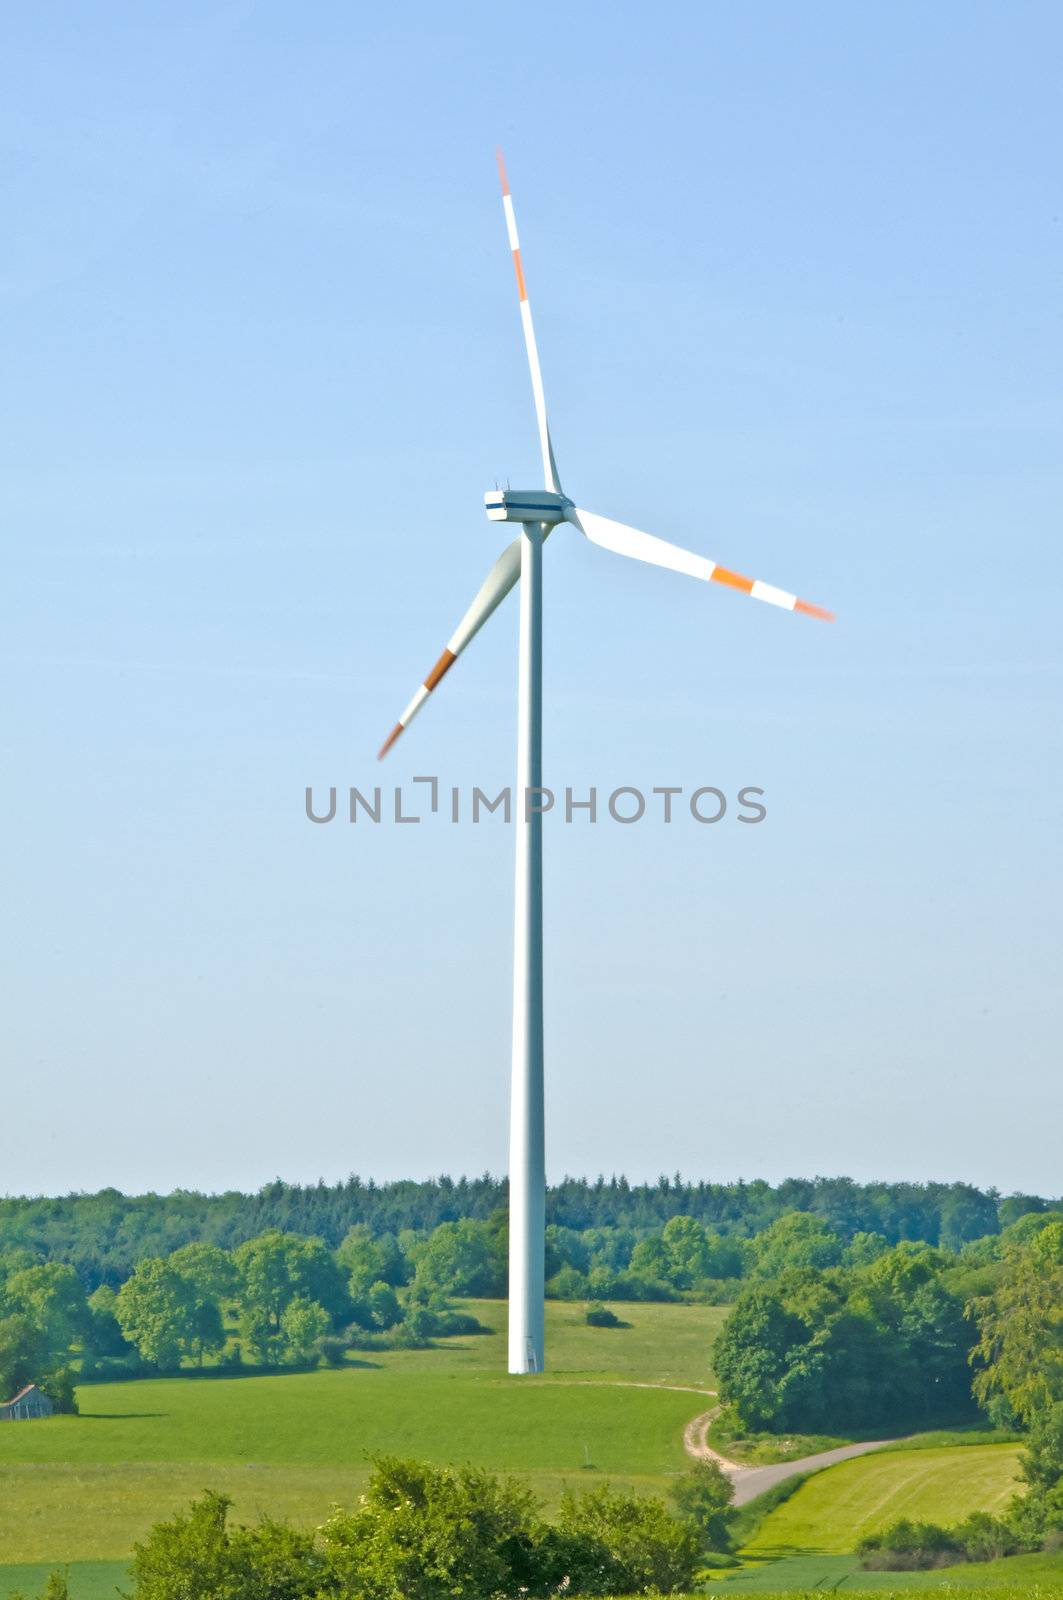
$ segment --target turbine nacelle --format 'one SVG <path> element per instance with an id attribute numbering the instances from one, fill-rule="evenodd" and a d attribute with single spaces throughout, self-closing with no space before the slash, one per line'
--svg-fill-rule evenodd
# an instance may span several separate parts
<path id="1" fill-rule="evenodd" d="M 488 491 L 484 496 L 487 519 L 492 522 L 537 522 L 553 526 L 567 519 L 570 511 L 574 510 L 574 503 L 564 495 L 545 489 L 524 491 L 507 489 Z"/>

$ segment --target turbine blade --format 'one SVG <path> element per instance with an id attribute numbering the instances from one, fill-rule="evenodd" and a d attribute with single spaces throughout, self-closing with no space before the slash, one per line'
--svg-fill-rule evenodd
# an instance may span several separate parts
<path id="1" fill-rule="evenodd" d="M 612 520 L 575 507 L 566 517 L 591 541 L 618 554 L 659 566 L 706 581 L 719 583 L 781 608 L 829 621 L 835 620 L 832 613 L 765 582 L 747 578 L 712 561 L 659 538 Z"/>
<path id="2" fill-rule="evenodd" d="M 497 149 L 497 156 L 509 244 L 513 255 L 520 305 L 520 311 L 531 379 L 543 464 L 545 487 L 556 493 L 561 492 L 548 424 L 542 376 L 530 305 L 527 293 L 514 210 L 501 149 Z"/>
<path id="3" fill-rule="evenodd" d="M 521 556 L 521 541 L 519 536 L 498 557 L 439 658 L 414 695 L 378 753 L 378 759 L 382 759 L 426 701 L 448 670 L 514 586 L 520 576 Z"/>

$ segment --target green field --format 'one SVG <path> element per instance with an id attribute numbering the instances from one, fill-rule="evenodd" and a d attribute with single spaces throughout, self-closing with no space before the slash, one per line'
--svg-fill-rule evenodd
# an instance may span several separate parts
<path id="1" fill-rule="evenodd" d="M 946 1524 L 958 1522 L 972 1510 L 999 1511 L 1017 1490 L 1019 1448 L 1011 1444 L 980 1445 L 888 1451 L 853 1459 L 812 1476 L 789 1499 L 769 1514 L 743 1554 L 763 1558 L 815 1554 L 842 1554 L 853 1551 L 862 1535 L 877 1531 L 901 1517 Z"/>
<path id="2" fill-rule="evenodd" d="M 149 1526 L 207 1486 L 229 1493 L 243 1519 L 265 1510 L 308 1525 L 324 1519 L 332 1503 L 349 1501 L 364 1481 L 370 1455 L 383 1451 L 413 1454 L 439 1462 L 464 1461 L 521 1474 L 551 1503 L 566 1483 L 599 1482 L 604 1476 L 655 1489 L 683 1468 L 682 1429 L 691 1416 L 712 1402 L 700 1392 L 711 1387 L 708 1350 L 725 1311 L 701 1306 L 640 1304 L 621 1308 L 629 1329 L 591 1329 L 576 1304 L 555 1303 L 548 1306 L 549 1373 L 519 1380 L 506 1377 L 504 1334 L 450 1341 L 437 1350 L 372 1354 L 346 1370 L 238 1378 L 210 1376 L 87 1385 L 79 1393 L 82 1416 L 13 1425 L 0 1432 L 0 1549 L 7 1564 L 121 1559 Z M 484 1322 L 501 1331 L 505 1308 L 495 1301 L 471 1306 Z"/>
<path id="3" fill-rule="evenodd" d="M 659 1493 L 684 1466 L 682 1426 L 711 1403 L 710 1344 L 726 1313 L 722 1307 L 638 1304 L 618 1308 L 630 1328 L 588 1329 L 579 1304 L 548 1305 L 549 1372 L 539 1378 L 511 1379 L 505 1374 L 504 1305 L 473 1301 L 469 1306 L 495 1333 L 446 1342 L 433 1351 L 367 1353 L 343 1370 L 242 1377 L 194 1377 L 87 1385 L 79 1393 L 82 1415 L 0 1430 L 0 1597 L 17 1588 L 35 1593 L 51 1566 L 68 1564 L 74 1600 L 114 1600 L 133 1544 L 150 1526 L 208 1486 L 229 1493 L 242 1520 L 266 1511 L 311 1526 L 360 1491 L 373 1453 L 391 1451 L 515 1472 L 552 1505 L 565 1485 L 580 1487 L 610 1479 Z M 926 1575 L 862 1574 L 850 1553 L 861 1534 L 903 1515 L 954 1522 L 976 1507 L 998 1508 L 1014 1490 L 1016 1445 L 981 1443 L 894 1450 L 845 1463 L 813 1477 L 767 1517 L 743 1554 L 749 1563 L 716 1586 L 720 1593 L 874 1592 L 878 1597 L 949 1583 L 956 1598 L 969 1586 L 977 1592 L 1063 1595 L 1063 1560 L 1049 1556 Z"/>
<path id="4" fill-rule="evenodd" d="M 1063 1595 L 1063 1555 L 1036 1555 L 942 1569 L 923 1573 L 878 1573 L 862 1571 L 854 1556 L 796 1556 L 761 1569 L 746 1569 L 727 1580 L 707 1586 L 709 1593 L 740 1600 L 743 1595 L 757 1596 L 759 1600 L 822 1593 L 840 1593 L 854 1597 L 862 1593 L 886 1600 L 892 1594 L 907 1597 L 918 1591 L 928 1591 L 957 1600 L 977 1600 L 990 1593 L 998 1600 L 1059 1600 Z"/>

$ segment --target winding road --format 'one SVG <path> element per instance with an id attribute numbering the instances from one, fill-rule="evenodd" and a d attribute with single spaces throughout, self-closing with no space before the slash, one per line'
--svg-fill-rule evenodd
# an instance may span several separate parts
<path id="1" fill-rule="evenodd" d="M 712 1448 L 707 1441 L 708 1429 L 719 1413 L 718 1406 L 698 1414 L 685 1426 L 683 1440 L 685 1452 L 694 1459 L 715 1461 L 731 1480 L 734 1487 L 734 1505 L 744 1505 L 777 1484 L 795 1476 L 827 1467 L 881 1448 L 892 1440 L 868 1441 L 846 1445 L 794 1460 L 762 1466 L 752 1466 L 731 1461 Z"/>

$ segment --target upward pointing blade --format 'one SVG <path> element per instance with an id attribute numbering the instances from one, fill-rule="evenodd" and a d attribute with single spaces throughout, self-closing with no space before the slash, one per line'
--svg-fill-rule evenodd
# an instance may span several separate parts
<path id="1" fill-rule="evenodd" d="M 531 378 L 543 464 L 545 486 L 556 494 L 561 491 L 549 430 L 542 377 L 531 311 L 524 275 L 514 210 L 502 153 L 499 148 L 497 156 L 509 244 L 513 255 L 520 305 L 520 310 Z"/>
<path id="2" fill-rule="evenodd" d="M 519 536 L 499 556 L 439 658 L 407 706 L 378 753 L 378 760 L 383 758 L 455 661 L 513 587 L 520 575 L 521 544 Z"/>
<path id="3" fill-rule="evenodd" d="M 676 571 L 706 581 L 717 582 L 784 609 L 812 616 L 827 621 L 834 621 L 833 613 L 762 581 L 750 579 L 701 556 L 652 535 L 578 508 L 572 508 L 566 518 L 593 542 L 618 554 Z"/>

